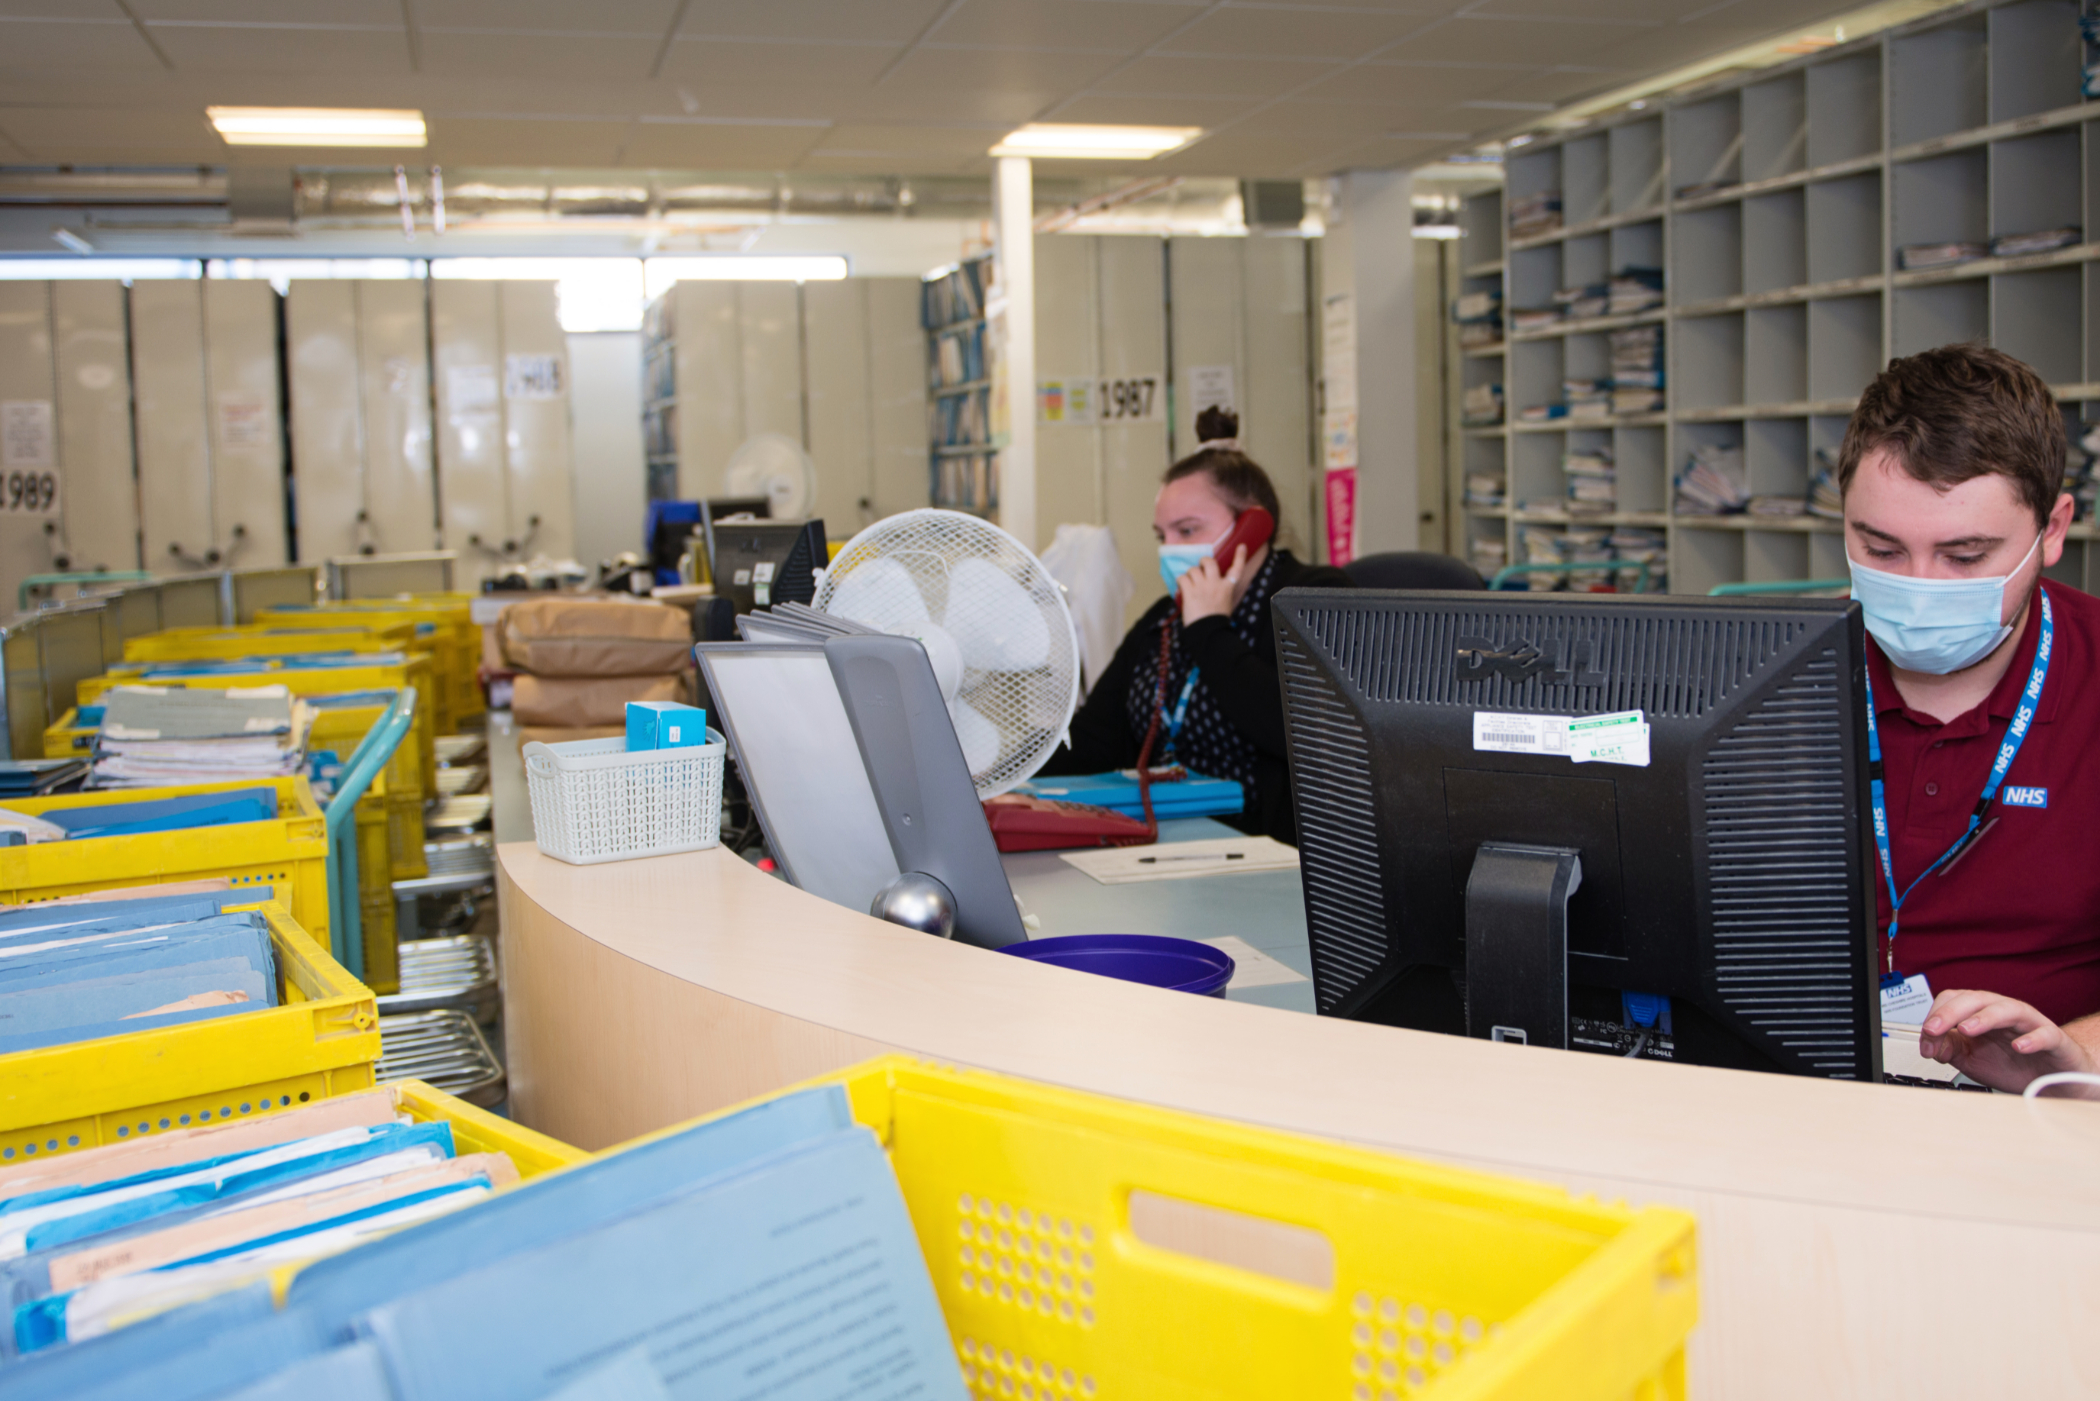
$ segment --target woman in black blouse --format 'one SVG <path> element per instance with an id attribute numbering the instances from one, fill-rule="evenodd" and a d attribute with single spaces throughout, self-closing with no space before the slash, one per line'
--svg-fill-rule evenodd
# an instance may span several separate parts
<path id="1" fill-rule="evenodd" d="M 1340 569 L 1303 563 L 1273 543 L 1235 550 L 1231 559 L 1189 558 L 1227 536 L 1241 512 L 1258 506 L 1280 521 L 1280 503 L 1266 472 L 1238 448 L 1236 415 L 1210 408 L 1198 419 L 1199 450 L 1169 469 L 1155 505 L 1154 531 L 1162 546 L 1162 577 L 1170 589 L 1132 628 L 1071 724 L 1071 743 L 1054 753 L 1044 775 L 1103 772 L 1134 767 L 1162 693 L 1165 701 L 1152 763 L 1179 762 L 1196 774 L 1237 780 L 1247 792 L 1244 815 L 1223 819 L 1244 831 L 1295 843 L 1295 824 L 1269 600 L 1283 587 L 1349 587 Z M 1170 630 L 1166 685 L 1158 685 L 1161 628 Z"/>

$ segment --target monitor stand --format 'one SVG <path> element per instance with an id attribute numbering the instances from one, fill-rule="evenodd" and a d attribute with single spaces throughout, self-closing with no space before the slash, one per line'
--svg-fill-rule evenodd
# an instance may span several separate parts
<path id="1" fill-rule="evenodd" d="M 1568 999 L 1568 901 L 1581 884 L 1581 855 L 1574 849 L 1487 842 L 1480 845 L 1466 888 L 1466 1024 L 1468 1036 L 1566 1049 L 1570 1045 Z"/>

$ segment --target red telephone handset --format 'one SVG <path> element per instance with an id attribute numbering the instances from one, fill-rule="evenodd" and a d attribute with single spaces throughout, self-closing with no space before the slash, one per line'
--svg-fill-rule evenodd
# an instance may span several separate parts
<path id="1" fill-rule="evenodd" d="M 1221 574 L 1231 571 L 1237 550 L 1244 545 L 1250 557 L 1273 538 L 1275 531 L 1275 519 L 1264 507 L 1252 506 L 1239 513 L 1230 531 L 1213 549 L 1212 555 Z M 1175 596 L 1179 597 L 1178 583 Z"/>

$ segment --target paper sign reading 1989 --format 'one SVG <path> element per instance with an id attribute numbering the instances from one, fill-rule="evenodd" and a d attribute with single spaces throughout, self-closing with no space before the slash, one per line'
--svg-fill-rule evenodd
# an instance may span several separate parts
<path id="1" fill-rule="evenodd" d="M 0 470 L 0 514 L 50 514 L 55 511 L 58 498 L 58 475 L 54 470 L 10 469 Z"/>

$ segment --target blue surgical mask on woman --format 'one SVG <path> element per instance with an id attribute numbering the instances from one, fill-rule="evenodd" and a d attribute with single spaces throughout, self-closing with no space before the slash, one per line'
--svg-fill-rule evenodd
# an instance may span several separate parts
<path id="1" fill-rule="evenodd" d="M 2010 580 L 2022 571 L 2041 543 L 2041 536 L 2009 574 L 1994 577 L 1945 579 L 1911 577 L 1878 570 L 1849 559 L 1853 598 L 1861 603 L 1866 628 L 1894 666 L 1909 671 L 1943 676 L 1964 669 L 1987 657 L 2013 633 L 2004 620 L 2005 593 Z"/>
<path id="2" fill-rule="evenodd" d="M 1180 578 L 1190 570 L 1198 567 L 1203 560 L 1213 557 L 1217 543 L 1230 534 L 1231 526 L 1218 539 L 1205 544 L 1171 544 L 1163 543 L 1159 546 L 1160 574 L 1169 593 L 1177 591 Z"/>

